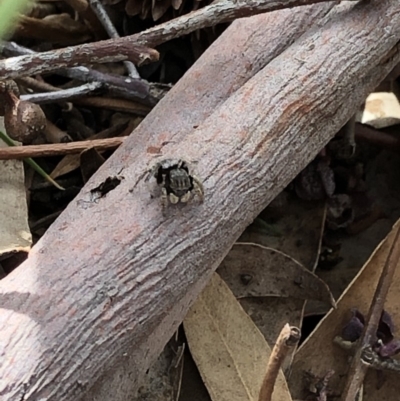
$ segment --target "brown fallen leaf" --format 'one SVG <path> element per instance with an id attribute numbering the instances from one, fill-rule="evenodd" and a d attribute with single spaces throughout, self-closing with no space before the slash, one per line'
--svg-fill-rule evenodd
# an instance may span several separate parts
<path id="1" fill-rule="evenodd" d="M 368 310 L 391 245 L 399 222 L 395 226 L 386 238 L 378 247 L 359 273 L 352 282 L 338 301 L 337 309 L 330 311 L 296 353 L 292 368 L 292 374 L 289 383 L 293 397 L 303 399 L 307 396 L 306 384 L 304 380 L 304 372 L 310 372 L 315 376 L 322 377 L 330 370 L 335 370 L 335 374 L 330 380 L 330 385 L 336 395 L 341 394 L 349 365 L 348 359 L 349 355 L 332 341 L 339 335 L 351 316 L 349 312 L 353 307 L 366 314 Z M 364 384 L 364 394 L 363 401 L 390 401 L 398 399 L 400 391 L 400 382 L 396 373 L 383 372 L 384 380 L 381 389 L 377 389 L 377 375 L 375 371 L 369 369 Z M 395 326 L 400 323 L 400 307 L 398 302 L 400 295 L 400 269 L 396 270 L 385 304 L 385 309 L 391 316 Z"/>
<path id="2" fill-rule="evenodd" d="M 270 296 L 283 297 L 291 297 L 305 300 L 312 299 L 323 301 L 334 307 L 335 303 L 327 285 L 313 273 L 291 257 L 275 249 L 256 244 L 246 243 L 236 243 L 226 257 L 217 270 L 221 277 L 223 278 L 237 298 L 250 297 L 266 297 Z"/>
<path id="3" fill-rule="evenodd" d="M 152 0 L 152 16 L 154 21 L 156 21 L 162 17 L 171 5 L 171 0 Z"/>
<path id="4" fill-rule="evenodd" d="M 98 150 L 94 148 L 90 148 L 79 154 L 80 158 L 81 174 L 84 182 L 86 183 L 90 178 L 100 167 L 105 161 L 105 159 Z"/>
<path id="5" fill-rule="evenodd" d="M 210 282 L 190 310 L 184 321 L 184 328 L 190 350 L 206 386 L 213 401 L 257 401 L 261 385 L 271 350 L 261 333 L 241 307 L 228 287 L 218 275 L 214 274 Z M 275 387 L 273 397 L 273 401 L 287 401 L 291 399 L 284 376 L 280 371 Z"/>
<path id="6" fill-rule="evenodd" d="M 318 259 L 325 218 L 325 202 L 321 201 L 308 202 L 300 200 L 287 192 L 283 191 L 261 215 L 264 222 L 272 227 L 274 232 L 270 232 L 262 229 L 259 224 L 248 227 L 239 240 L 241 242 L 248 242 L 255 243 L 276 249 L 290 256 L 298 261 L 308 269 L 314 271 Z"/>
<path id="7" fill-rule="evenodd" d="M 243 298 L 239 300 L 240 304 L 253 321 L 264 336 L 271 348 L 274 345 L 281 329 L 288 321 L 292 325 L 301 327 L 303 316 L 303 312 L 305 301 L 300 299 L 271 297 L 254 297 L 252 298 Z M 283 364 L 283 369 L 285 373 L 290 373 L 290 368 L 292 359 L 297 348 L 293 347 Z"/>
<path id="8" fill-rule="evenodd" d="M 84 24 L 79 21 L 72 19 L 70 15 L 66 13 L 49 15 L 42 19 L 40 19 L 24 16 L 19 16 L 18 24 L 15 30 L 15 34 L 18 36 L 40 39 L 63 45 L 75 44 L 88 42 L 92 39 L 92 35 L 88 28 Z"/>
<path id="9" fill-rule="evenodd" d="M 325 203 L 320 201 L 316 202 L 304 202 L 284 190 L 261 215 L 263 224 L 252 224 L 240 238 L 240 242 L 252 242 L 281 251 L 295 259 L 310 270 L 314 271 L 319 255 L 326 211 Z M 280 328 L 287 322 L 296 326 L 301 327 L 304 312 L 305 300 L 292 298 L 262 297 L 252 298 L 241 298 L 239 301 L 244 309 L 251 317 L 272 347 L 279 333 Z M 307 301 L 307 307 L 309 313 L 317 309 L 329 310 L 328 304 L 317 301 Z M 286 359 L 283 367 L 285 372 L 290 372 L 291 360 L 296 350 L 294 347 L 290 356 Z"/>

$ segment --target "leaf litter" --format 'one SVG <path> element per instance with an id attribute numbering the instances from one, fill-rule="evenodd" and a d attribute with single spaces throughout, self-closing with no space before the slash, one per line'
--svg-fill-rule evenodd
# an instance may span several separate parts
<path id="1" fill-rule="evenodd" d="M 257 400 L 271 350 L 264 337 L 237 301 L 229 288 L 218 275 L 214 274 L 209 284 L 192 307 L 184 321 L 184 328 L 190 350 L 206 386 L 213 401 L 232 401 Z M 282 371 L 278 377 L 274 394 L 274 401 L 292 400 Z"/>
<path id="2" fill-rule="evenodd" d="M 293 363 L 293 370 L 289 382 L 291 392 L 294 398 L 304 399 L 307 395 L 305 391 L 304 374 L 308 372 L 317 377 L 321 377 L 329 370 L 333 370 L 337 373 L 331 378 L 331 385 L 337 394 L 341 393 L 349 364 L 349 355 L 334 343 L 335 337 L 341 334 L 351 318 L 353 308 L 357 308 L 363 315 L 367 313 L 377 285 L 381 272 L 386 261 L 391 244 L 399 223 L 398 222 L 387 237 L 378 247 L 337 303 L 337 309 L 331 310 L 322 320 L 315 330 L 299 349 Z M 364 401 L 381 400 L 396 400 L 400 389 L 398 377 L 392 373 L 384 373 L 385 377 L 383 385 L 378 390 L 377 371 L 370 370 L 367 374 L 364 386 Z M 385 309 L 390 315 L 393 322 L 400 322 L 399 292 L 400 284 L 400 271 L 397 268 L 385 304 Z"/>

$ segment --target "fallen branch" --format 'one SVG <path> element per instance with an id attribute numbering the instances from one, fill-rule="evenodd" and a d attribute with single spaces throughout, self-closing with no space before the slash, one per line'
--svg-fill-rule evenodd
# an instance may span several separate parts
<path id="1" fill-rule="evenodd" d="M 39 53 L 10 58 L 0 61 L 0 74 L 3 79 L 12 79 L 21 76 L 28 76 L 56 70 L 58 69 L 91 63 L 103 63 L 129 60 L 138 65 L 150 62 L 157 61 L 159 57 L 159 53 L 155 50 L 142 45 L 138 45 L 128 41 L 122 41 L 118 39 L 108 40 L 75 46 Z"/>
<path id="2" fill-rule="evenodd" d="M 59 155 L 74 154 L 79 153 L 90 148 L 94 148 L 99 151 L 115 148 L 121 145 L 126 138 L 127 137 L 117 137 L 115 138 L 111 138 L 90 140 L 74 142 L 37 145 L 33 145 L 14 147 L 5 147 L 0 148 L 0 160 L 19 159 L 39 157 L 46 157 Z"/>
<path id="3" fill-rule="evenodd" d="M 217 40 L 92 178 L 31 251 L 27 260 L 16 270 L 0 282 L 0 325 L 3 356 L 0 366 L 0 394 L 3 401 L 37 401 L 44 397 L 48 401 L 126 400 L 139 385 L 140 379 L 166 343 L 209 278 L 244 229 L 320 150 L 355 111 L 366 96 L 400 59 L 397 44 L 400 39 L 400 8 L 390 0 L 372 0 L 352 8 L 340 7 L 321 20 L 332 4 L 309 10 L 296 10 L 237 21 Z M 181 207 L 171 207 L 164 218 L 158 198 L 151 198 L 145 177 L 160 155 L 164 157 L 181 157 L 195 162 L 195 169 L 205 186 L 204 204 L 190 203 Z M 110 177 L 115 177 L 116 187 L 103 196 L 93 199 L 93 191 Z M 315 26 L 299 38 L 300 33 L 318 21 L 319 29 Z"/>
<path id="4" fill-rule="evenodd" d="M 140 102 L 144 104 L 154 106 L 161 98 L 153 96 L 150 92 L 150 84 L 146 81 L 142 79 L 127 78 L 127 77 L 103 73 L 102 72 L 81 66 L 82 67 L 73 67 L 55 71 L 55 73 L 69 78 L 87 82 L 98 82 L 104 84 L 110 94 L 119 97 Z M 0 41 L 0 52 L 8 57 L 20 55 L 39 54 L 14 42 L 5 42 Z"/>
<path id="5" fill-rule="evenodd" d="M 155 27 L 134 35 L 98 42 L 70 47 L 62 49 L 35 54 L 16 57 L 5 60 L 0 60 L 0 74 L 3 79 L 12 79 L 22 75 L 33 75 L 53 71 L 61 68 L 91 63 L 103 63 L 113 61 L 131 60 L 139 65 L 143 63 L 158 60 L 158 52 L 138 45 L 154 47 L 162 43 L 188 34 L 202 28 L 214 26 L 221 23 L 231 22 L 236 19 L 287 8 L 307 5 L 329 1 L 327 0 L 241 0 L 236 1 L 222 0 Z"/>
<path id="6" fill-rule="evenodd" d="M 220 0 L 202 8 L 159 25 L 129 37 L 121 38 L 121 40 L 131 38 L 130 40 L 136 41 L 141 44 L 155 46 L 179 37 L 187 35 L 197 30 L 218 25 L 218 24 L 231 22 L 237 19 L 274 11 L 324 2 L 329 0 L 239 0 L 235 1 L 227 0 Z"/>

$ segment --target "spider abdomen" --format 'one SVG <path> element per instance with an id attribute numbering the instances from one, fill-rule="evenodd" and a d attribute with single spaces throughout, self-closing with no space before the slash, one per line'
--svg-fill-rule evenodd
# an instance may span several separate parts
<path id="1" fill-rule="evenodd" d="M 146 181 L 150 179 L 150 177 L 154 177 L 161 190 L 161 201 L 164 211 L 168 204 L 187 203 L 194 197 L 197 197 L 202 203 L 204 196 L 204 189 L 200 180 L 191 173 L 189 165 L 187 162 L 181 159 L 165 159 L 160 161 L 152 168 Z"/>
<path id="2" fill-rule="evenodd" d="M 175 170 L 171 170 L 167 176 L 167 188 L 169 188 L 171 192 L 175 194 L 176 196 L 181 197 L 185 195 L 189 191 L 193 188 L 192 182 L 190 176 L 185 170 L 181 169 L 177 169 Z"/>

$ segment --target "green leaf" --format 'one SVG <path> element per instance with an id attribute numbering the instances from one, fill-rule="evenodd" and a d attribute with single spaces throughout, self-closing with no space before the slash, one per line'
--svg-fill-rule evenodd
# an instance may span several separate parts
<path id="1" fill-rule="evenodd" d="M 12 29 L 15 24 L 17 15 L 25 10 L 29 4 L 31 0 L 2 0 L 0 4 L 0 39 L 4 39 L 4 37 L 11 33 Z"/>

